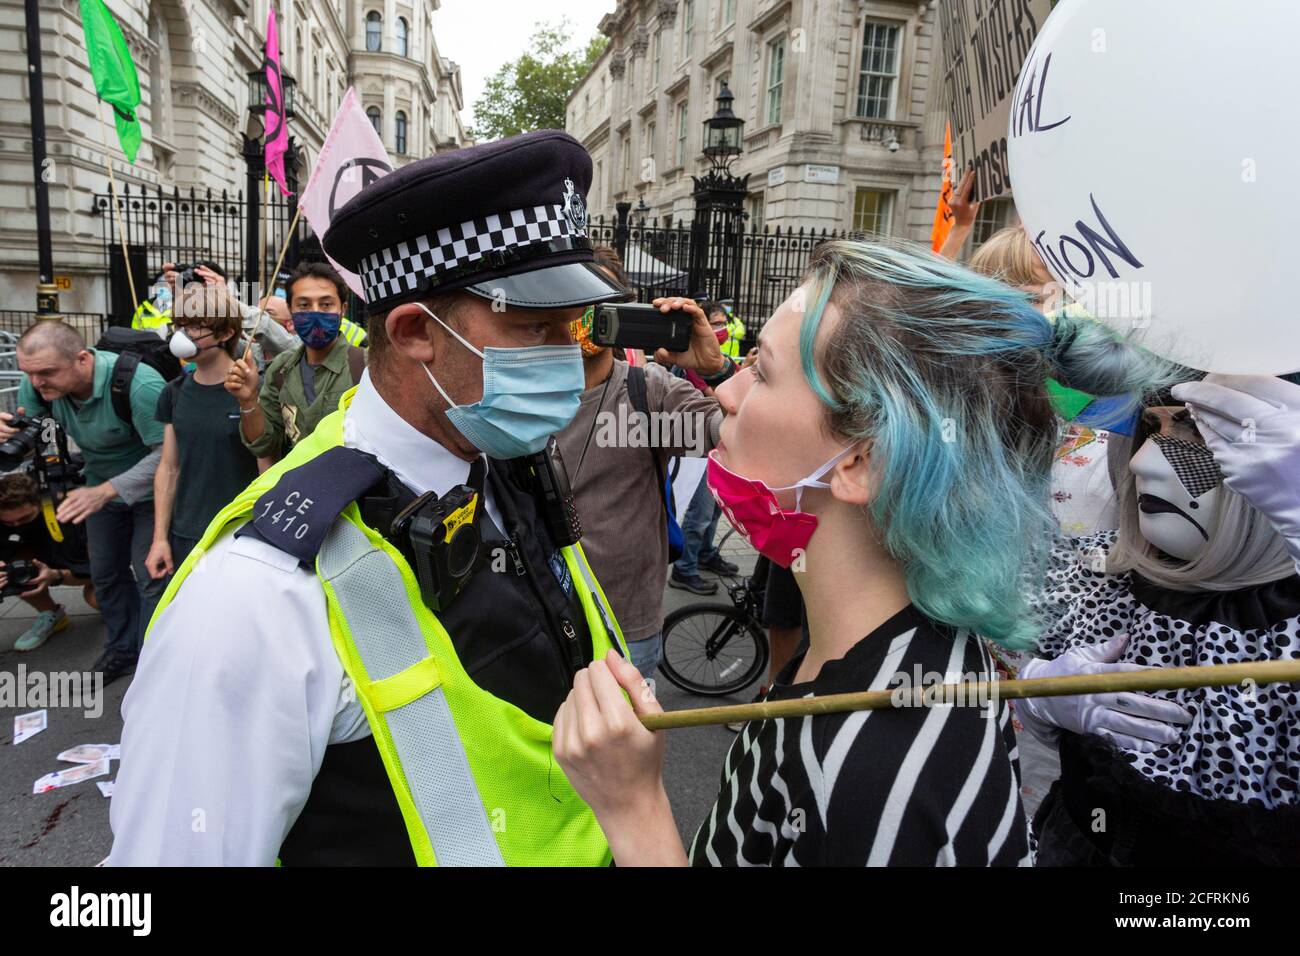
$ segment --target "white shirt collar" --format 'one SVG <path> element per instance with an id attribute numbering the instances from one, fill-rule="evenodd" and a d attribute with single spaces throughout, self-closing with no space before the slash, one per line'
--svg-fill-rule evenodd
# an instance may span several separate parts
<path id="1" fill-rule="evenodd" d="M 459 458 L 439 443 L 416 429 L 399 415 L 383 398 L 374 386 L 367 369 L 364 373 L 346 415 L 344 425 L 344 445 L 373 455 L 405 484 L 418 495 L 430 491 L 442 495 L 454 486 L 467 480 L 471 463 Z"/>

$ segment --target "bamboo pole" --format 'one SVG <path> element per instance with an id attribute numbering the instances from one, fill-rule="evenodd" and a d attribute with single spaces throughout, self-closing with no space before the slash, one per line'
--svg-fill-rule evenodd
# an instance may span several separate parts
<path id="1" fill-rule="evenodd" d="M 1138 671 L 1001 681 L 994 680 L 863 692 L 676 711 L 640 717 L 643 725 L 652 731 L 756 720 L 900 707 L 927 706 L 943 702 L 978 705 L 1002 699 L 1161 690 L 1242 684 L 1249 681 L 1256 685 L 1280 682 L 1300 682 L 1300 660 L 1286 660 L 1168 668 L 1151 668 Z"/>
<path id="2" fill-rule="evenodd" d="M 101 125 L 101 140 L 104 150 L 105 165 L 108 173 L 113 210 L 124 263 L 124 268 L 127 278 L 133 304 L 133 311 L 138 310 L 139 302 L 134 283 L 127 247 L 125 232 L 119 207 L 115 179 L 110 152 L 110 148 Z"/>
<path id="3" fill-rule="evenodd" d="M 278 275 L 289 245 L 292 239 L 294 232 L 301 216 L 303 207 L 299 205 L 286 233 L 274 268 L 270 274 L 273 280 Z M 268 297 L 270 293 L 264 290 L 258 290 L 263 292 L 262 297 L 258 299 L 259 312 L 253 328 L 250 332 L 244 359 L 248 359 L 251 353 L 254 337 L 262 321 L 267 315 L 266 311 L 261 307 L 260 303 L 264 298 Z"/>

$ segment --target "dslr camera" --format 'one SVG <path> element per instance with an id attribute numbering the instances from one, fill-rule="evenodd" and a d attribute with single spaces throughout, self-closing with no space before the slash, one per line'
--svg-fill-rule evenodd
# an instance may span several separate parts
<path id="1" fill-rule="evenodd" d="M 31 583 L 40 572 L 33 562 L 26 560 L 15 560 L 6 563 L 2 569 L 8 576 L 6 583 L 0 590 L 0 602 L 9 597 L 18 595 L 30 589 Z"/>
<path id="2" fill-rule="evenodd" d="M 31 457 L 33 475 L 43 494 L 53 494 L 59 499 L 70 489 L 84 483 L 84 458 L 69 451 L 66 433 L 54 418 L 13 415 L 8 424 L 19 431 L 0 445 L 0 473 L 14 470 Z"/>

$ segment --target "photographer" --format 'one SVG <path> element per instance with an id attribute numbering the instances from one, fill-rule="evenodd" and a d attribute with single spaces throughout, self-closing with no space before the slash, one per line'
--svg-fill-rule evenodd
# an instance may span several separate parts
<path id="1" fill-rule="evenodd" d="M 165 381 L 153 368 L 143 362 L 136 368 L 129 387 L 130 423 L 118 417 L 110 389 L 118 354 L 89 348 L 77 331 L 58 321 L 42 321 L 28 329 L 17 342 L 17 359 L 24 378 L 19 387 L 20 416 L 26 410 L 53 417 L 77 445 L 85 459 L 86 486 L 69 490 L 55 514 L 62 524 L 86 524 L 94 590 L 107 631 L 106 647 L 93 669 L 103 672 L 105 684 L 134 670 L 144 631 L 164 585 L 149 576 L 144 563 L 153 537 L 153 479 L 161 454 L 163 430 L 154 413 Z M 0 412 L 0 441 L 7 441 L 19 432 L 9 414 Z"/>
<path id="2" fill-rule="evenodd" d="M 293 348 L 298 344 L 295 336 L 283 326 L 281 310 L 270 301 L 279 298 L 271 295 L 263 299 L 260 307 L 246 305 L 237 298 L 228 286 L 225 272 L 215 262 L 205 261 L 192 266 L 179 266 L 169 262 L 163 264 L 163 277 L 170 284 L 173 300 L 177 294 L 177 289 L 187 289 L 192 283 L 201 282 L 210 287 L 216 286 L 225 289 L 232 307 L 242 318 L 241 326 L 245 341 L 250 335 L 260 348 L 268 361 L 278 355 Z"/>
<path id="3" fill-rule="evenodd" d="M 24 472 L 0 475 L 0 585 L 0 598 L 16 595 L 38 612 L 36 619 L 14 645 L 16 651 L 31 651 L 43 645 L 49 637 L 67 626 L 68 618 L 63 607 L 53 600 L 48 588 L 59 585 L 81 585 L 87 603 L 96 608 L 83 532 L 75 526 L 64 528 L 64 541 L 55 542 L 41 515 L 40 490 L 35 480 Z"/>
<path id="4" fill-rule="evenodd" d="M 646 679 L 652 676 L 660 660 L 664 583 L 669 558 L 662 490 L 669 456 L 703 455 L 715 446 L 722 413 L 717 401 L 665 370 L 672 364 L 699 370 L 705 381 L 720 385 L 736 368 L 724 355 L 703 311 L 689 298 L 655 299 L 661 313 L 680 308 L 695 318 L 689 351 L 680 353 L 657 352 L 657 362 L 638 369 L 615 358 L 611 349 L 590 341 L 590 319 L 576 321 L 570 331 L 583 350 L 585 386 L 576 418 L 556 436 L 571 476 L 577 509 L 583 520 L 583 546 L 622 627 L 632 661 Z M 615 435 L 611 442 L 608 424 L 629 420 L 639 410 L 631 392 L 633 377 L 641 378 L 640 389 L 652 422 L 666 415 L 677 419 L 681 428 L 666 430 L 681 437 L 680 445 L 660 445 L 652 436 L 665 437 L 660 429 L 650 428 L 650 448 Z M 596 247 L 596 264 L 622 286 L 627 284 L 617 257 L 610 249 Z"/>

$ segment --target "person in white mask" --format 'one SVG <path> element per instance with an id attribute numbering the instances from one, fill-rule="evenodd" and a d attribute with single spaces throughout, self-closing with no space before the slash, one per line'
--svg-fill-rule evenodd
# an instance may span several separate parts
<path id="1" fill-rule="evenodd" d="M 257 460 L 240 441 L 238 400 L 223 386 L 240 344 L 240 315 L 229 307 L 229 299 L 206 287 L 203 294 L 188 300 L 198 306 L 175 318 L 169 349 L 182 362 L 193 362 L 194 369 L 171 381 L 158 397 L 157 419 L 165 424 L 162 457 L 154 477 L 155 535 L 145 564 L 155 580 L 169 575 L 189 554 L 216 513 L 258 475 Z"/>
<path id="2" fill-rule="evenodd" d="M 1020 670 L 1022 678 L 1300 657 L 1300 580 L 1295 563 L 1300 551 L 1300 483 L 1293 476 L 1300 433 L 1300 386 L 1267 377 L 1182 383 L 1145 410 L 1119 478 L 1120 529 L 1061 542 L 1041 600 L 1053 621 L 1037 643 L 1037 657 Z M 1248 865 L 1300 863 L 1300 695 L 1293 684 L 1255 685 L 1026 699 L 1017 710 L 1027 731 L 1060 749 L 1061 776 L 1035 815 L 1039 865 Z"/>

